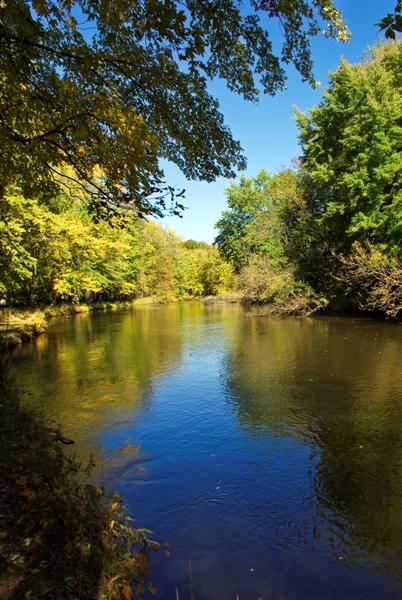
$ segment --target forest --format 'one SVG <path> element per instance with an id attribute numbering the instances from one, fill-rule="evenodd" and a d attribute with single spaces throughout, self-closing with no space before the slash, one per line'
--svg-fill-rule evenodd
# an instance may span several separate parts
<path id="1" fill-rule="evenodd" d="M 363 62 L 353 65 L 344 61 L 330 77 L 329 86 L 320 105 L 305 113 L 295 110 L 302 153 L 295 167 L 270 175 L 263 171 L 253 178 L 242 178 L 239 184 L 232 184 L 227 191 L 228 210 L 223 213 L 216 226 L 218 230 L 216 242 L 222 256 L 233 265 L 244 300 L 253 303 L 267 303 L 280 313 L 305 313 L 324 308 L 340 311 L 366 310 L 395 317 L 402 311 L 402 79 L 402 44 L 397 41 L 372 48 Z"/>
<path id="2" fill-rule="evenodd" d="M 154 296 L 164 301 L 219 294 L 233 286 L 234 279 L 232 266 L 223 260 L 215 247 L 190 240 L 182 243 L 172 230 L 165 230 L 155 222 L 135 219 L 129 215 L 116 216 L 109 220 L 95 222 L 88 213 L 85 197 L 73 199 L 61 194 L 45 204 L 36 198 L 24 198 L 19 190 L 11 188 L 3 200 L 1 207 L 0 267 L 1 273 L 0 290 L 11 304 L 33 306 L 64 302 L 72 303 L 112 301 Z"/>
<path id="3" fill-rule="evenodd" d="M 60 188 L 55 196 L 26 196 L 17 184 L 8 186 L 0 208 L 0 290 L 10 304 L 33 306 L 64 302 L 72 303 L 123 300 L 152 296 L 165 300 L 184 299 L 236 291 L 245 304 L 265 304 L 274 312 L 282 314 L 310 314 L 318 310 L 347 311 L 366 310 L 397 318 L 402 308 L 402 168 L 402 126 L 401 121 L 402 43 L 391 41 L 373 48 L 361 63 L 353 65 L 344 61 L 332 76 L 322 102 L 307 113 L 295 110 L 302 152 L 294 167 L 272 174 L 263 171 L 253 178 L 243 177 L 227 189 L 227 209 L 216 223 L 217 235 L 214 246 L 190 240 L 182 242 L 172 230 L 165 230 L 155 222 L 137 218 L 123 209 L 102 220 L 91 214 L 90 198 L 78 184 L 68 192 Z M 72 173 L 65 167 L 65 177 Z"/>

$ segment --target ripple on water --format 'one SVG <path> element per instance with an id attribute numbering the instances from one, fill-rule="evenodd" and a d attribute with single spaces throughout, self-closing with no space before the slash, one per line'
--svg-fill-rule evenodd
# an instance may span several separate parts
<path id="1" fill-rule="evenodd" d="M 109 489 L 119 490 L 139 525 L 152 529 L 161 541 L 171 541 L 170 556 L 156 556 L 152 574 L 162 600 L 174 599 L 176 585 L 182 598 L 188 597 L 188 567 L 190 559 L 197 600 L 254 599 L 318 600 L 402 598 L 402 348 L 401 329 L 389 324 L 357 319 L 279 319 L 244 317 L 239 307 L 185 305 L 152 307 L 126 313 L 94 314 L 51 327 L 44 343 L 39 340 L 18 350 L 15 357 L 19 380 L 32 394 L 31 400 L 64 426 L 65 434 L 76 439 L 78 452 L 92 452 L 102 463 L 99 475 Z"/>

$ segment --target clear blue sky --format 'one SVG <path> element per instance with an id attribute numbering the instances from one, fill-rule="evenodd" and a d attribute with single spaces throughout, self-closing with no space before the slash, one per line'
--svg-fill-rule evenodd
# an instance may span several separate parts
<path id="1" fill-rule="evenodd" d="M 262 96 L 258 106 L 245 101 L 241 97 L 229 92 L 222 81 L 211 82 L 210 90 L 218 99 L 226 121 L 235 137 L 240 140 L 248 161 L 247 170 L 241 174 L 254 177 L 262 167 L 271 172 L 290 165 L 291 161 L 300 154 L 292 106 L 296 105 L 304 111 L 319 102 L 327 80 L 328 70 L 335 70 L 343 55 L 349 62 L 358 62 L 368 47 L 383 38 L 375 25 L 387 12 L 391 12 L 395 4 L 394 0 L 335 0 L 335 4 L 342 11 L 351 31 L 351 41 L 347 44 L 341 44 L 318 35 L 312 42 L 312 55 L 314 62 L 314 77 L 323 84 L 315 91 L 306 83 L 302 83 L 299 75 L 292 66 L 288 68 L 287 90 L 274 97 Z M 166 217 L 160 222 L 165 228 L 173 228 L 183 240 L 191 238 L 201 241 L 212 242 L 216 234 L 214 225 L 225 206 L 225 196 L 224 191 L 231 180 L 221 178 L 213 183 L 187 181 L 175 165 L 163 164 L 168 183 L 187 190 L 184 204 L 188 207 L 182 219 L 175 217 Z M 273 37 L 279 39 L 278 33 L 274 30 Z"/>

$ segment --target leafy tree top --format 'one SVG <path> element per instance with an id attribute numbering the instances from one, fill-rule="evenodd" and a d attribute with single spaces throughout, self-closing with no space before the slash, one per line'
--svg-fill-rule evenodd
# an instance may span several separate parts
<path id="1" fill-rule="evenodd" d="M 0 165 L 0 187 L 16 180 L 30 195 L 58 185 L 80 185 L 91 194 L 96 210 L 128 207 L 140 214 L 162 214 L 167 208 L 175 212 L 181 208 L 174 190 L 164 182 L 159 160 L 163 158 L 175 162 L 188 178 L 211 181 L 220 176 L 228 177 L 246 165 L 242 149 L 225 124 L 217 100 L 208 92 L 208 80 L 218 77 L 226 81 L 228 88 L 251 101 L 257 101 L 259 88 L 272 95 L 285 86 L 283 63 L 294 63 L 303 78 L 313 84 L 309 39 L 321 30 L 324 20 L 326 35 L 346 41 L 349 33 L 331 0 L 250 0 L 246 5 L 238 0 L 187 0 L 183 2 L 155 0 L 58 0 L 0 0 L 0 91 L 1 95 L 0 138 L 4 158 Z M 283 48 L 275 53 L 267 28 L 273 19 L 280 24 L 283 34 Z M 66 176 L 65 165 L 73 168 L 73 175 Z"/>
<path id="2" fill-rule="evenodd" d="M 226 189 L 227 210 L 223 211 L 215 226 L 218 232 L 215 242 L 220 252 L 225 259 L 233 264 L 237 273 L 249 262 L 251 254 L 261 253 L 276 259 L 282 258 L 283 253 L 282 249 L 284 232 L 283 222 L 285 218 L 290 218 L 292 209 L 292 203 L 297 202 L 299 196 L 297 176 L 290 168 L 272 175 L 262 169 L 255 178 L 242 177 L 238 184 L 234 183 Z"/>
<path id="3" fill-rule="evenodd" d="M 307 187 L 310 208 L 325 229 L 328 236 L 337 241 L 338 248 L 347 250 L 354 241 L 377 243 L 395 254 L 401 254 L 402 225 L 402 120 L 402 41 L 392 41 L 371 49 L 367 58 L 361 64 L 351 65 L 345 59 L 335 73 L 331 74 L 330 83 L 322 102 L 308 113 L 297 112 L 297 117 L 303 151 L 302 166 L 310 183 Z"/>

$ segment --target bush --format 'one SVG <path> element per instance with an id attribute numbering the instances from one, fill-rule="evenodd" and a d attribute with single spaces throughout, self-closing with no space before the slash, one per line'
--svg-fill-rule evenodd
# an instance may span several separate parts
<path id="1" fill-rule="evenodd" d="M 107 498 L 101 489 L 88 480 L 89 472 L 83 469 L 74 458 L 63 453 L 58 443 L 62 438 L 60 431 L 46 426 L 41 416 L 26 409 L 21 405 L 20 396 L 10 379 L 7 366 L 0 362 L 0 511 L 2 523 L 0 538 L 1 549 L 0 566 L 0 597 L 18 599 L 74 600 L 128 600 L 142 595 L 148 571 L 148 551 L 157 549 L 158 545 L 147 538 L 149 531 L 132 528 L 118 497 Z M 147 584 L 152 593 L 155 589 L 151 584 Z"/>
<path id="2" fill-rule="evenodd" d="M 313 289 L 306 283 L 295 280 L 292 268 L 278 268 L 274 261 L 266 259 L 258 254 L 240 274 L 239 281 L 239 287 L 243 294 L 243 301 L 247 304 L 271 304 L 270 312 L 285 315 L 309 315 L 325 307 L 328 299 L 315 293 Z"/>
<path id="3" fill-rule="evenodd" d="M 339 278 L 344 284 L 348 292 L 358 297 L 359 307 L 364 310 L 378 311 L 392 318 L 400 317 L 402 313 L 402 262 L 395 258 L 386 257 L 380 250 L 370 245 L 364 247 L 356 242 L 350 255 L 341 258 L 342 269 Z"/>

